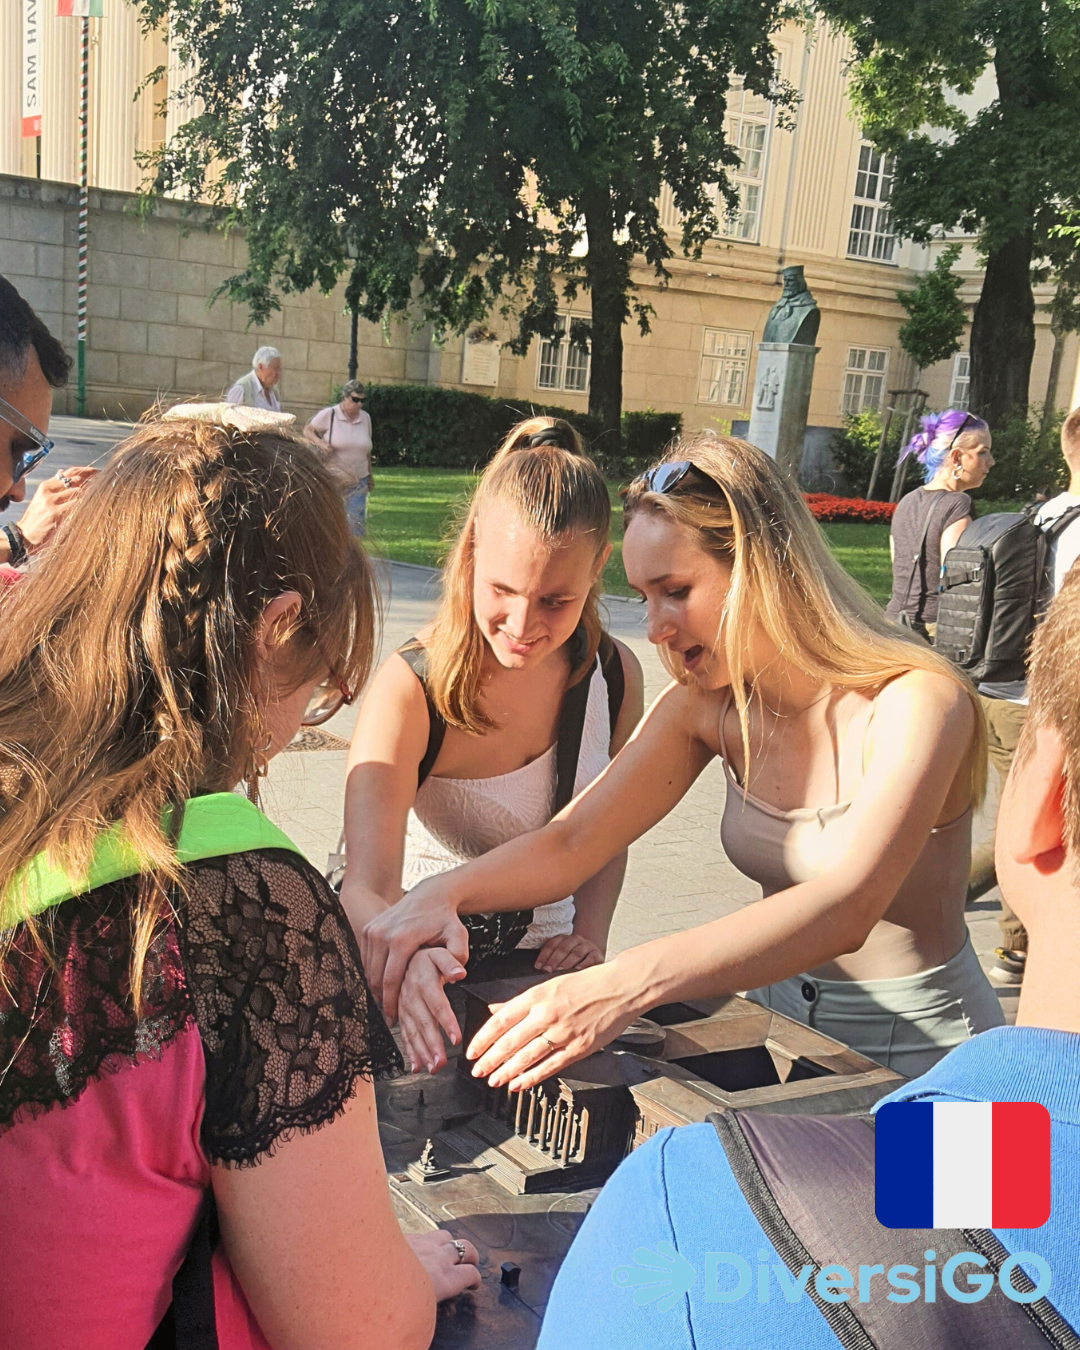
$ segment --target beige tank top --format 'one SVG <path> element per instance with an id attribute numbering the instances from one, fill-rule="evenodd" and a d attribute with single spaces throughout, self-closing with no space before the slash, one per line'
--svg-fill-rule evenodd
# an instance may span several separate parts
<path id="1" fill-rule="evenodd" d="M 959 818 L 931 830 L 928 840 L 897 892 L 877 930 L 857 956 L 869 958 L 852 978 L 869 979 L 910 973 L 913 957 L 917 970 L 948 962 L 963 943 L 962 929 L 970 860 L 972 810 L 970 806 Z M 721 823 L 721 843 L 728 858 L 737 869 L 761 885 L 765 897 L 823 874 L 849 849 L 851 840 L 845 836 L 844 819 L 851 802 L 781 811 L 744 790 L 730 766 L 723 725 L 732 700 L 729 695 L 721 711 L 719 729 L 720 749 L 729 785 Z"/>

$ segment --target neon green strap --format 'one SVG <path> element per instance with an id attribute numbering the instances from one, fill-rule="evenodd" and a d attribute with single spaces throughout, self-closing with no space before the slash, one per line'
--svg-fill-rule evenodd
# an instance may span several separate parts
<path id="1" fill-rule="evenodd" d="M 10 927 L 27 917 L 35 916 L 66 900 L 145 870 L 145 864 L 125 836 L 122 825 L 116 824 L 100 835 L 87 875 L 80 880 L 73 879 L 61 867 L 51 864 L 41 852 L 22 867 L 6 889 L 0 906 L 0 929 Z M 257 849 L 276 848 L 300 852 L 294 843 L 249 801 L 233 793 L 216 793 L 187 800 L 175 851 L 180 864 Z"/>

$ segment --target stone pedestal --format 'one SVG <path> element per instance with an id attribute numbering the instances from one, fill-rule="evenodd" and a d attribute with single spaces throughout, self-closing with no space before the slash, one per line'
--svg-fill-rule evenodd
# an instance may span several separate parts
<path id="1" fill-rule="evenodd" d="M 772 457 L 794 478 L 798 475 L 806 429 L 815 358 L 819 348 L 810 345 L 761 342 L 758 346 L 758 358 L 753 405 L 747 439 Z"/>

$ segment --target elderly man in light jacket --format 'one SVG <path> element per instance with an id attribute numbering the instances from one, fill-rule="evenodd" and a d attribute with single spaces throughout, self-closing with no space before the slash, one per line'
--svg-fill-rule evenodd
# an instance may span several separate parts
<path id="1" fill-rule="evenodd" d="M 275 389 L 282 374 L 282 360 L 280 352 L 272 346 L 261 346 L 252 357 L 252 369 L 229 388 L 225 395 L 225 401 L 234 404 L 265 409 L 276 412 L 280 412 L 280 404 Z"/>

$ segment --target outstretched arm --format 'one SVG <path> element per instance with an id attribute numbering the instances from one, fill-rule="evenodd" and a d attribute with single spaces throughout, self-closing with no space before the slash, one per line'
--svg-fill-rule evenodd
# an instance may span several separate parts
<path id="1" fill-rule="evenodd" d="M 503 1004 L 467 1049 L 478 1062 L 474 1072 L 495 1086 L 530 1087 L 610 1041 L 636 1016 L 656 1005 L 680 999 L 717 995 L 770 984 L 859 949 L 891 903 L 944 809 L 959 814 L 967 806 L 965 780 L 976 714 L 964 690 L 946 677 L 919 671 L 894 680 L 879 696 L 864 783 L 846 815 L 848 846 L 828 871 L 709 924 L 626 950 L 610 963 L 558 977 Z"/>
<path id="2" fill-rule="evenodd" d="M 697 734 L 693 692 L 674 683 L 659 697 L 623 750 L 601 775 L 545 828 L 519 837 L 462 866 L 420 883 L 403 900 L 368 923 L 360 940 L 366 974 L 388 1017 L 396 1017 L 398 989 L 411 956 L 422 946 L 443 942 L 443 933 L 452 930 L 459 913 L 487 913 L 534 907 L 572 893 L 667 814 L 687 791 L 714 753 Z"/>

